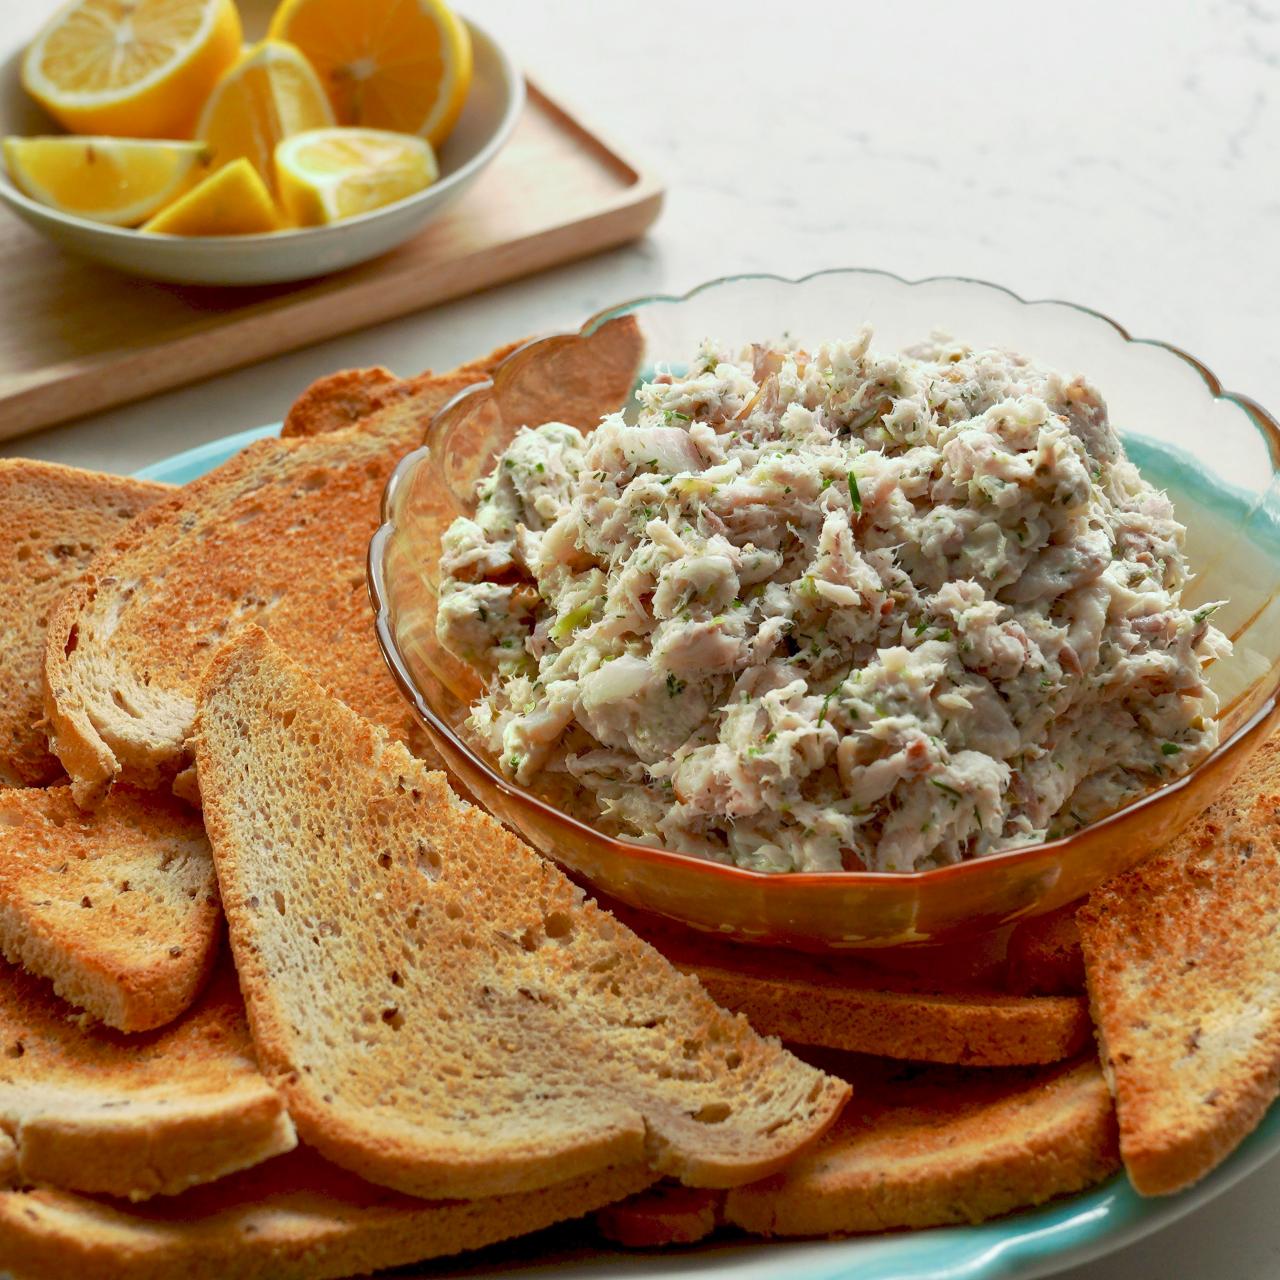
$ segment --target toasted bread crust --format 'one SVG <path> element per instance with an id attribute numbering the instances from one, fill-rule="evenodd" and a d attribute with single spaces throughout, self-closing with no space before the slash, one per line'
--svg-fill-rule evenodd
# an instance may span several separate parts
<path id="1" fill-rule="evenodd" d="M 1089 1187 L 1119 1168 L 1114 1113 L 1097 1061 L 1091 1058 L 1048 1068 L 974 1072 L 937 1067 L 895 1069 L 869 1060 L 851 1073 L 859 1101 L 822 1142 L 774 1178 L 728 1192 L 724 1212 L 727 1222 L 761 1235 L 825 1235 L 977 1222 Z"/>
<path id="2" fill-rule="evenodd" d="M 798 1044 L 942 1064 L 994 1067 L 1056 1063 L 1078 1053 L 1091 1039 L 1091 1024 L 1085 999 L 1073 996 L 1025 997 L 992 993 L 936 994 L 839 986 L 784 976 L 767 977 L 706 964 L 686 965 L 720 1006 L 744 1014 L 758 1031 Z"/>
<path id="3" fill-rule="evenodd" d="M 937 947 L 903 949 L 892 956 L 815 955 L 735 944 L 626 909 L 619 916 L 684 971 L 696 976 L 717 1004 L 745 1015 L 757 1030 L 796 1044 L 917 1061 L 992 1067 L 1047 1064 L 1074 1056 L 1091 1040 L 1091 1025 L 1083 996 L 1046 999 L 1015 996 L 1002 989 L 1005 964 L 1005 937 L 994 934 Z"/>
<path id="4" fill-rule="evenodd" d="M 471 1201 L 423 1201 L 374 1187 L 301 1150 L 175 1198 L 132 1207 L 50 1190 L 0 1193 L 0 1256 L 21 1280 L 162 1280 L 225 1280 L 328 1280 L 472 1250 L 583 1215 L 651 1184 L 654 1175 L 639 1165 L 609 1169 L 536 1192 Z"/>
<path id="5" fill-rule="evenodd" d="M 383 366 L 339 370 L 314 382 L 295 399 L 282 425 L 281 436 L 285 438 L 319 435 L 357 424 L 396 402 L 422 393 L 435 377 L 429 369 L 411 379 L 400 379 Z M 495 367 L 530 339 L 521 339 L 497 348 L 486 357 L 460 366 L 452 372 L 460 380 L 479 381 L 489 376 Z"/>
<path id="6" fill-rule="evenodd" d="M 1017 994 L 1048 996 L 1073 995 L 1085 990 L 1085 972 L 1076 913 L 1082 903 L 1074 902 L 1054 911 L 1019 922 L 1009 937 L 1007 967 L 1009 989 Z"/>
<path id="7" fill-rule="evenodd" d="M 443 778 L 322 691 L 258 629 L 247 629 L 220 652 L 203 685 L 196 743 L 205 812 L 241 982 L 262 1067 L 282 1090 L 303 1138 L 344 1167 L 408 1193 L 479 1196 L 532 1188 L 642 1155 L 655 1169 L 696 1185 L 734 1185 L 778 1168 L 831 1124 L 849 1091 L 715 1007 L 698 985 L 589 901 L 559 872 L 485 814 L 452 796 Z M 437 1079 L 408 1084 L 424 1061 L 436 1063 Z"/>
<path id="8" fill-rule="evenodd" d="M 1257 1124 L 1280 1092 L 1280 738 L 1267 741 L 1226 793 L 1164 851 L 1095 891 L 1078 915 L 1091 1003 L 1119 1117 L 1121 1151 L 1135 1189 L 1146 1195 L 1168 1194 L 1194 1183 L 1222 1161 Z"/>
<path id="9" fill-rule="evenodd" d="M 296 1138 L 280 1098 L 256 1069 L 234 974 L 227 965 L 186 1015 L 161 1031 L 132 1036 L 83 1027 L 42 984 L 13 968 L 0 972 L 0 1128 L 14 1148 L 11 1182 L 50 1184 L 137 1199 L 180 1192 L 292 1149 Z"/>
<path id="10" fill-rule="evenodd" d="M 365 563 L 369 539 L 379 522 L 382 492 L 394 464 L 419 443 L 432 416 L 453 396 L 487 375 L 512 349 L 505 348 L 451 372 L 383 387 L 387 403 L 345 429 L 259 441 L 149 510 L 96 559 L 84 582 L 64 599 L 50 623 L 43 669 L 45 707 L 55 750 L 70 777 L 77 803 L 93 807 L 118 777 L 149 789 L 167 788 L 191 763 L 187 744 L 200 677 L 220 642 L 237 626 L 253 621 L 263 626 L 338 697 L 400 738 L 432 756 L 376 647 L 367 598 Z M 614 346 L 634 365 L 639 349 L 634 320 L 601 331 L 601 367 Z M 593 384 L 598 411 L 616 389 L 603 376 Z"/>
<path id="11" fill-rule="evenodd" d="M 40 670 L 47 623 L 58 597 L 85 569 L 97 550 L 144 508 L 171 490 L 170 486 L 25 459 L 0 459 L 0 595 L 7 605 L 0 619 L 0 785 L 43 786 L 61 778 L 62 766 L 50 752 L 44 729 Z"/>
<path id="12" fill-rule="evenodd" d="M 0 949 L 7 959 L 52 982 L 56 994 L 118 1030 L 134 1032 L 162 1026 L 183 1012 L 192 1002 L 208 976 L 217 952 L 222 922 L 208 841 L 197 815 L 170 798 L 120 786 L 95 813 L 79 811 L 66 787 L 55 788 L 0 790 Z"/>

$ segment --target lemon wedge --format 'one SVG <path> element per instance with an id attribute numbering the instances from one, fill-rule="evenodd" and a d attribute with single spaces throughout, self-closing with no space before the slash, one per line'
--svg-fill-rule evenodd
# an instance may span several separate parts
<path id="1" fill-rule="evenodd" d="M 16 186 L 33 199 L 62 212 L 117 226 L 137 226 L 184 193 L 207 171 L 207 153 L 204 145 L 196 142 L 125 139 L 109 137 L 59 136 L 3 139 L 4 164 Z"/>
<path id="2" fill-rule="evenodd" d="M 280 220 L 270 194 L 254 166 L 242 157 L 219 169 L 142 226 L 141 231 L 181 236 L 216 236 L 259 233 L 279 230 Z"/>
<path id="3" fill-rule="evenodd" d="M 267 39 L 251 49 L 218 81 L 198 121 L 196 135 L 210 146 L 215 167 L 245 157 L 270 189 L 275 187 L 273 153 L 278 142 L 297 132 L 333 125 L 334 119 L 328 100 L 314 70 L 299 51 L 288 43 Z"/>
<path id="4" fill-rule="evenodd" d="M 291 221 L 300 226 L 325 224 L 364 213 L 423 190 L 439 177 L 436 157 L 430 144 L 419 137 L 375 129 L 339 127 L 313 130 L 289 137 L 277 146 L 275 157 L 278 189 L 282 206 Z"/>
<path id="5" fill-rule="evenodd" d="M 442 0 L 283 0 L 271 21 L 270 36 L 295 43 L 319 73 L 339 124 L 384 129 L 423 136 L 438 147 L 453 127 L 464 104 L 472 77 L 472 48 L 468 28 Z"/>
<path id="6" fill-rule="evenodd" d="M 76 133 L 159 138 L 190 138 L 199 111 L 212 86 L 239 55 L 242 37 L 240 18 L 233 0 L 73 0 L 57 12 L 25 50 L 21 71 L 23 85 L 63 126 Z"/>

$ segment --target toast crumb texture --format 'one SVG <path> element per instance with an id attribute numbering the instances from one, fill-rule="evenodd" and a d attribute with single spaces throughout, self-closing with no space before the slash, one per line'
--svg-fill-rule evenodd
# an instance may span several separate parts
<path id="1" fill-rule="evenodd" d="M 1222 1161 L 1258 1123 L 1280 1090 L 1280 737 L 1265 742 L 1225 794 L 1161 853 L 1095 891 L 1078 915 L 1090 996 L 1106 1071 L 1116 1097 L 1122 1155 L 1135 1189 L 1146 1195 L 1168 1194 L 1194 1183 Z"/>
<path id="2" fill-rule="evenodd" d="M 0 790 L 0 948 L 7 959 L 48 980 L 59 996 L 116 1029 L 133 1032 L 152 1029 L 173 1020 L 191 1004 L 213 965 L 221 930 L 221 914 L 209 845 L 199 816 L 173 799 L 122 785 L 93 813 L 79 810 L 67 787 Z"/>
<path id="3" fill-rule="evenodd" d="M 328 1280 L 471 1250 L 581 1216 L 647 1186 L 655 1176 L 641 1165 L 607 1169 L 535 1192 L 471 1201 L 424 1201 L 373 1186 L 302 1149 L 185 1194 L 132 1206 L 49 1189 L 0 1192 L 0 1256 L 21 1280 L 212 1280 Z"/>
<path id="4" fill-rule="evenodd" d="M 95 553 L 140 512 L 170 490 L 170 486 L 25 459 L 0 459 L 0 597 L 6 605 L 0 616 L 0 786 L 44 786 L 62 777 L 62 767 L 50 750 L 42 722 L 41 665 L 48 622 L 58 597 L 87 567 Z"/>
<path id="5" fill-rule="evenodd" d="M 195 741 L 205 810 L 239 975 L 262 1068 L 282 1091 L 301 1136 L 337 1164 L 410 1194 L 480 1196 L 532 1189 L 609 1166 L 638 1161 L 692 1184 L 725 1187 L 776 1170 L 828 1127 L 847 1098 L 848 1087 L 807 1066 L 712 1003 L 700 987 L 590 901 L 564 875 L 481 811 L 454 797 L 444 778 L 323 691 L 260 630 L 252 627 L 224 648 L 207 673 Z"/>
<path id="6" fill-rule="evenodd" d="M 233 970 L 226 964 L 186 1016 L 159 1031 L 129 1037 L 102 1027 L 86 1027 L 37 980 L 12 967 L 0 971 L 0 1131 L 12 1149 L 10 1183 L 43 1184 L 134 1199 L 174 1194 L 288 1151 L 295 1145 L 294 1132 L 281 1100 L 257 1070 Z"/>

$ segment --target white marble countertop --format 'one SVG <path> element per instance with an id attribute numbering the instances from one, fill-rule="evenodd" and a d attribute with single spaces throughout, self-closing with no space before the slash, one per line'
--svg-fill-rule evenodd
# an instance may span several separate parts
<path id="1" fill-rule="evenodd" d="M 1232 388 L 1280 409 L 1280 0 L 1080 0 L 1069 6 L 1010 0 L 867 5 L 821 0 L 788 4 L 599 0 L 462 0 L 543 82 L 667 179 L 666 211 L 646 241 L 586 262 L 1 446 L 0 450 L 124 472 L 202 441 L 279 417 L 306 383 L 338 367 L 379 362 L 402 372 L 450 365 L 521 333 L 570 325 L 608 302 L 651 290 L 681 290 L 719 274 L 758 269 L 793 274 L 828 266 L 874 266 L 912 277 L 956 273 L 1000 282 L 1026 297 L 1058 297 L 1095 306 L 1139 335 L 1165 338 L 1198 355 Z M 1072 1280 L 1272 1280 L 1280 1272 L 1279 1161 L 1171 1229 L 1104 1261 L 1068 1272 Z M 53 0 L 5 0 L 6 16 L 29 15 L 33 27 Z"/>

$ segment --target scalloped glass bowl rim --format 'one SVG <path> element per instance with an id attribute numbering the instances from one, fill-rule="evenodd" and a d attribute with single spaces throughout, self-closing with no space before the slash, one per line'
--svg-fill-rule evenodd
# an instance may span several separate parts
<path id="1" fill-rule="evenodd" d="M 458 392 L 432 417 L 423 445 L 406 455 L 393 471 L 384 490 L 381 523 L 370 542 L 367 570 L 378 641 L 395 681 L 423 719 L 504 794 L 594 841 L 606 842 L 637 859 L 655 863 L 697 864 L 710 877 L 764 886 L 782 879 L 793 885 L 814 886 L 891 881 L 906 884 L 936 883 L 964 876 L 987 874 L 1045 849 L 1066 850 L 1074 843 L 1075 833 L 1055 840 L 1022 845 L 976 859 L 916 872 L 847 871 L 767 873 L 721 863 L 674 849 L 660 848 L 600 832 L 533 792 L 509 781 L 467 743 L 423 698 L 395 641 L 383 572 L 385 547 L 395 530 L 395 497 L 408 476 L 428 456 L 436 424 L 452 412 L 461 401 L 493 385 L 491 379 L 482 379 Z M 1225 390 L 1220 380 L 1203 362 L 1175 345 L 1162 340 L 1133 337 L 1123 326 L 1097 309 L 1058 299 L 1028 300 L 1004 286 L 967 276 L 937 275 L 911 280 L 890 271 L 868 268 L 832 268 L 792 278 L 772 273 L 744 273 L 715 278 L 682 293 L 642 295 L 597 311 L 576 330 L 564 330 L 531 339 L 509 355 L 507 360 L 541 343 L 572 336 L 589 336 L 608 321 L 655 304 L 680 304 L 720 285 L 760 280 L 791 286 L 820 277 L 840 275 L 885 277 L 909 287 L 951 282 L 1000 291 L 1022 306 L 1063 306 L 1107 323 L 1128 343 L 1165 349 L 1191 366 L 1201 376 L 1213 399 L 1230 401 L 1244 411 L 1270 440 L 1272 457 L 1280 460 L 1280 422 L 1251 397 Z M 1280 675 L 1275 675 L 1258 709 L 1192 771 L 1089 825 L 1094 833 L 1191 785 L 1198 772 L 1227 754 L 1277 711 L 1280 700 Z"/>

